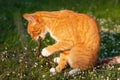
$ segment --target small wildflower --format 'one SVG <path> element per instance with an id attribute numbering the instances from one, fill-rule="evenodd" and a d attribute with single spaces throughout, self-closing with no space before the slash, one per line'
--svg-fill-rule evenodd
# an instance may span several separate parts
<path id="1" fill-rule="evenodd" d="M 7 76 L 11 75 L 9 74 L 11 73 L 7 73 Z"/>
<path id="2" fill-rule="evenodd" d="M 109 53 L 105 52 L 103 53 L 106 55 Z"/>
<path id="3" fill-rule="evenodd" d="M 5 51 L 6 50 L 9 48 L 5 47 Z"/>
<path id="4" fill-rule="evenodd" d="M 26 55 L 25 51 L 23 54 Z"/>
<path id="5" fill-rule="evenodd" d="M 106 80 L 110 80 L 108 76 Z"/>
<path id="6" fill-rule="evenodd" d="M 42 68 L 43 66 L 44 65 L 39 66 Z"/>
<path id="7" fill-rule="evenodd" d="M 12 54 L 13 57 L 15 57 L 15 54 Z"/>
<path id="8" fill-rule="evenodd" d="M 4 51 L 3 54 L 5 55 L 7 52 L 8 51 Z"/>
<path id="9" fill-rule="evenodd" d="M 20 63 L 24 60 L 20 59 L 19 62 Z"/>
<path id="10" fill-rule="evenodd" d="M 23 76 L 25 77 L 27 75 L 24 74 Z"/>
<path id="11" fill-rule="evenodd" d="M 14 70 L 12 73 L 15 74 Z"/>
<path id="12" fill-rule="evenodd" d="M 47 39 L 46 42 L 50 43 L 49 42 L 51 41 Z"/>
<path id="13" fill-rule="evenodd" d="M 24 77 L 21 75 L 20 78 L 21 79 Z"/>
<path id="14" fill-rule="evenodd" d="M 35 63 L 33 66 L 33 67 L 37 67 L 38 63 Z"/>
<path id="15" fill-rule="evenodd" d="M 0 59 L 3 61 L 5 61 L 5 58 Z"/>
<path id="16" fill-rule="evenodd" d="M 38 65 L 38 63 L 34 63 L 37 65 Z"/>
<path id="17" fill-rule="evenodd" d="M 22 61 L 23 57 L 23 56 L 21 56 L 20 58 Z"/>
<path id="18" fill-rule="evenodd" d="M 20 76 L 20 73 L 18 73 L 18 76 Z"/>
<path id="19" fill-rule="evenodd" d="M 120 68 L 117 69 L 120 71 Z"/>
<path id="20" fill-rule="evenodd" d="M 27 47 L 24 47 L 25 50 L 27 50 Z"/>
<path id="21" fill-rule="evenodd" d="M 45 78 L 46 75 L 42 75 L 42 78 Z"/>
<path id="22" fill-rule="evenodd" d="M 118 77 L 117 80 L 120 80 Z"/>
<path id="23" fill-rule="evenodd" d="M 26 64 L 29 62 L 25 61 L 25 65 Z"/>
<path id="24" fill-rule="evenodd" d="M 7 54 L 5 57 L 6 58 L 8 58 Z"/>
<path id="25" fill-rule="evenodd" d="M 103 77 L 105 76 L 101 76 L 101 79 L 105 78 Z"/>
<path id="26" fill-rule="evenodd" d="M 34 51 L 36 51 L 37 46 L 36 48 L 32 49 Z"/>
<path id="27" fill-rule="evenodd" d="M 115 67 L 116 66 L 111 66 L 111 69 L 114 69 Z"/>
<path id="28" fill-rule="evenodd" d="M 47 61 L 46 64 L 47 65 L 48 65 Z"/>
<path id="29" fill-rule="evenodd" d="M 25 65 L 26 68 L 29 68 L 27 67 L 29 66 Z"/>

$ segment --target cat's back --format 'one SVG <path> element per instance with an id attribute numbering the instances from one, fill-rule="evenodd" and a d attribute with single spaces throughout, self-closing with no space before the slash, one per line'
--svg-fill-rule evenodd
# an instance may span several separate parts
<path id="1" fill-rule="evenodd" d="M 63 18 L 61 19 L 65 18 L 69 18 L 67 17 L 71 16 L 75 18 L 76 15 L 76 17 L 80 16 L 80 14 L 71 10 L 62 10 L 58 11 L 39 11 L 34 14 L 41 14 L 39 15 L 46 17 L 44 16 L 49 17 L 53 18 L 51 17 L 58 18 Z M 81 14 L 81 16 L 82 16 L 82 15 Z"/>
<path id="2" fill-rule="evenodd" d="M 58 13 L 58 11 L 54 13 L 58 14 L 59 12 L 59 17 L 61 17 L 67 20 L 68 21 L 69 21 L 75 24 L 81 25 L 85 24 L 86 25 L 89 23 L 93 24 L 91 25 L 96 25 L 97 27 L 97 23 L 96 20 L 92 17 L 86 14 L 82 13 L 78 13 L 71 10 L 63 10 L 59 11 Z"/>
<path id="3" fill-rule="evenodd" d="M 43 17 L 53 18 L 66 19 L 70 19 L 68 20 L 72 19 L 74 20 L 77 19 L 77 20 L 80 19 L 85 20 L 89 18 L 93 19 L 89 16 L 90 15 L 74 12 L 76 11 L 68 10 L 61 10 L 59 11 L 38 11 L 32 14 L 34 14 L 39 15 Z"/>
<path id="4" fill-rule="evenodd" d="M 75 17 L 84 19 L 85 18 L 91 18 L 92 20 L 92 17 L 88 15 L 83 13 L 79 13 L 71 10 L 59 10 L 61 11 L 57 11 L 54 13 L 58 14 L 58 13 L 65 16 L 65 15 L 68 16 L 73 16 L 75 19 Z"/>

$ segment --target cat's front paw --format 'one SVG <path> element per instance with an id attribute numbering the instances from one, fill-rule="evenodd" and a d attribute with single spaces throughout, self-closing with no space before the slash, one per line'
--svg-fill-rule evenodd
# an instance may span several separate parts
<path id="1" fill-rule="evenodd" d="M 41 53 L 42 55 L 46 57 L 50 56 L 50 52 L 49 52 L 44 48 Z"/>

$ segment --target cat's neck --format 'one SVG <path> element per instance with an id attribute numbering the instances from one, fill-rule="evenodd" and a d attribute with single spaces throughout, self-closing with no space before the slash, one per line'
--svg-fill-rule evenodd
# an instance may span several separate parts
<path id="1" fill-rule="evenodd" d="M 56 20 L 51 18 L 45 17 L 43 17 L 44 23 L 45 21 L 46 26 L 45 26 L 47 30 L 49 30 L 53 31 L 53 26 L 54 28 L 55 22 Z"/>
<path id="2" fill-rule="evenodd" d="M 49 30 L 50 29 L 51 30 L 56 23 L 56 20 L 57 22 L 60 14 L 57 13 L 56 15 L 56 12 L 50 12 L 42 11 L 41 13 L 40 11 L 40 16 L 41 16 L 45 23 Z"/>
<path id="3" fill-rule="evenodd" d="M 46 24 L 45 28 L 46 32 L 48 32 L 53 39 L 57 42 L 59 40 L 53 35 L 55 30 L 56 20 L 49 18 L 51 19 L 47 18 L 47 20 L 45 17 L 44 21 Z"/>

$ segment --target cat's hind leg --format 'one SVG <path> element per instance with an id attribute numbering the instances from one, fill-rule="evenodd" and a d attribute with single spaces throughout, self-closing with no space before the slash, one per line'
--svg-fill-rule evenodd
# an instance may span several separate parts
<path id="1" fill-rule="evenodd" d="M 50 71 L 50 72 L 54 74 L 56 72 L 60 72 L 64 69 L 67 64 L 67 56 L 69 53 L 69 51 L 64 51 L 60 53 L 60 60 L 58 57 L 55 59 L 59 59 L 59 63 L 57 60 L 58 64 L 59 65 L 55 68 L 51 68 Z"/>
<path id="2" fill-rule="evenodd" d="M 68 58 L 68 62 L 71 68 L 72 67 L 74 69 L 78 69 L 83 70 L 93 67 L 97 58 L 97 53 L 90 49 L 84 46 L 80 46 L 82 45 L 78 46 L 80 45 L 73 47 L 70 52 L 70 54 Z"/>
<path id="3" fill-rule="evenodd" d="M 64 69 L 67 64 L 67 56 L 69 55 L 69 51 L 64 51 L 60 53 L 60 60 L 57 67 L 56 68 L 56 72 L 60 72 Z"/>

